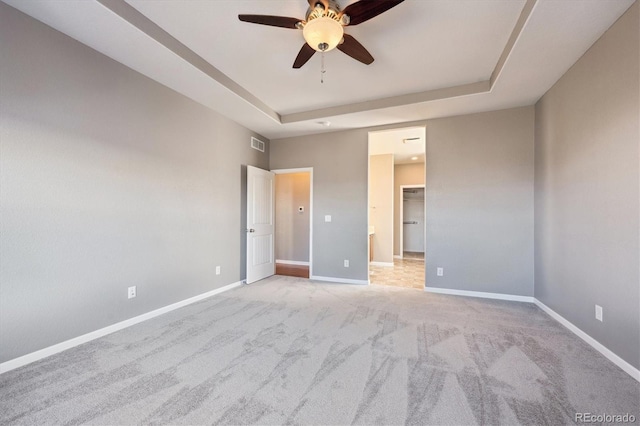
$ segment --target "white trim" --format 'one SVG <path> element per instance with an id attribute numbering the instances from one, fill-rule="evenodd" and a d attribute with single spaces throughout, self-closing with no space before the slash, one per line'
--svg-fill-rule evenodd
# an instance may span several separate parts
<path id="1" fill-rule="evenodd" d="M 313 214 L 314 196 L 314 192 L 313 167 L 304 167 L 302 168 L 298 168 L 282 169 L 270 170 L 275 174 L 307 173 L 309 173 L 309 192 L 309 258 L 309 262 L 307 263 L 309 267 L 309 274 L 312 275 L 313 271 Z"/>
<path id="2" fill-rule="evenodd" d="M 367 164 L 367 223 L 366 221 L 367 229 L 367 233 L 366 242 L 367 246 L 366 257 L 367 261 L 370 263 L 372 259 L 371 253 L 372 245 L 372 238 L 370 233 L 369 235 L 369 230 L 371 226 L 370 221 L 371 221 L 370 214 L 370 180 L 371 179 L 370 166 L 371 149 L 370 132 L 368 132 L 367 141 L 367 158 L 366 156 Z M 371 269 L 368 263 L 367 266 L 367 281 L 370 282 Z"/>
<path id="3" fill-rule="evenodd" d="M 637 381 L 640 382 L 640 371 L 614 353 L 603 345 L 556 312 L 537 299 L 534 299 L 534 303 L 542 310 L 587 343 L 628 374 Z"/>
<path id="4" fill-rule="evenodd" d="M 396 259 L 403 259 L 403 256 L 401 255 L 394 255 L 393 257 Z"/>
<path id="5" fill-rule="evenodd" d="M 365 285 L 369 285 L 369 280 L 360 280 L 341 278 L 332 277 L 316 276 L 311 275 L 310 278 L 312 280 L 329 282 L 340 283 L 350 284 Z"/>
<path id="6" fill-rule="evenodd" d="M 274 261 L 278 264 L 296 265 L 307 266 L 309 265 L 309 262 L 301 261 L 287 260 L 277 259 Z"/>
<path id="7" fill-rule="evenodd" d="M 534 297 L 496 293 L 483 292 L 460 290 L 440 288 L 430 287 L 425 287 L 425 291 L 427 292 L 451 295 L 462 296 L 503 300 L 522 302 L 534 303 Z"/>
<path id="8" fill-rule="evenodd" d="M 0 364 L 0 374 L 4 373 L 66 350 L 91 341 L 142 322 L 202 300 L 238 287 L 242 285 L 241 282 L 236 282 L 184 300 L 172 304 L 117 323 L 62 342 L 34 352 L 13 359 Z"/>
<path id="9" fill-rule="evenodd" d="M 374 266 L 387 267 L 394 267 L 394 263 L 392 262 L 384 262 L 372 261 L 371 260 L 370 265 Z"/>

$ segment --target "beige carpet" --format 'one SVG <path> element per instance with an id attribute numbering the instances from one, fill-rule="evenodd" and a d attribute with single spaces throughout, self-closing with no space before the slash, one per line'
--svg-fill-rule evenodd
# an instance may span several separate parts
<path id="1" fill-rule="evenodd" d="M 639 418 L 640 384 L 531 304 L 427 294 L 415 289 L 314 283 L 300 278 L 274 277 L 211 298 L 0 376 L 0 424 L 378 424 L 382 425 L 471 424 L 573 424 L 576 413 L 619 414 L 630 413 Z"/>

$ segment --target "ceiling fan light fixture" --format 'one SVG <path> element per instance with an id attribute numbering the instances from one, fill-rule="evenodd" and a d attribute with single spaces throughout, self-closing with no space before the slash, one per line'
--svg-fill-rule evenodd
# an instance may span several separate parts
<path id="1" fill-rule="evenodd" d="M 337 47 L 343 38 L 344 30 L 341 24 L 337 21 L 331 18 L 325 16 L 308 21 L 304 27 L 303 32 L 304 39 L 310 47 L 317 51 L 329 51 Z"/>

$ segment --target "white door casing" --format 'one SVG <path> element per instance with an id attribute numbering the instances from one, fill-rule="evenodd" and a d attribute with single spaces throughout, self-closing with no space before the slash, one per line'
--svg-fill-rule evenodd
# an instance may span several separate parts
<path id="1" fill-rule="evenodd" d="M 254 167 L 247 166 L 247 249 L 246 282 L 249 284 L 275 274 L 274 235 L 274 173 Z"/>

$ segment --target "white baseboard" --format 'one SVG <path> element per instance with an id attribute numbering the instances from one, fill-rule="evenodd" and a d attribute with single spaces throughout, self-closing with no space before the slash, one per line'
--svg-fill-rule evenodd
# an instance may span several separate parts
<path id="1" fill-rule="evenodd" d="M 0 374 L 23 366 L 74 347 L 91 341 L 134 325 L 210 297 L 232 289 L 241 286 L 242 282 L 238 282 L 180 301 L 172 304 L 146 313 L 91 332 L 45 348 L 2 363 L 0 365 Z"/>
<path id="2" fill-rule="evenodd" d="M 583 340 L 611 361 L 640 383 L 640 371 L 614 353 L 603 345 L 556 312 L 537 299 L 534 299 L 534 303 L 541 309 L 554 319 L 564 326 Z"/>
<path id="3" fill-rule="evenodd" d="M 462 296 L 503 300 L 523 302 L 534 303 L 534 297 L 495 293 L 471 291 L 439 288 L 429 287 L 425 287 L 425 291 L 427 292 L 451 295 Z"/>
<path id="4" fill-rule="evenodd" d="M 401 255 L 394 255 L 393 257 L 396 259 L 403 259 L 403 256 Z"/>
<path id="5" fill-rule="evenodd" d="M 342 278 L 332 277 L 316 276 L 314 275 L 309 277 L 312 280 L 339 283 L 353 284 L 362 285 L 369 285 L 369 281 L 367 280 L 359 280 Z"/>
<path id="6" fill-rule="evenodd" d="M 369 264 L 373 266 L 388 267 L 393 267 L 395 263 L 391 262 L 381 262 L 373 261 Z"/>
<path id="7" fill-rule="evenodd" d="M 305 266 L 309 266 L 310 263 L 309 262 L 299 261 L 288 260 L 276 259 L 275 262 L 279 264 L 298 265 Z"/>

